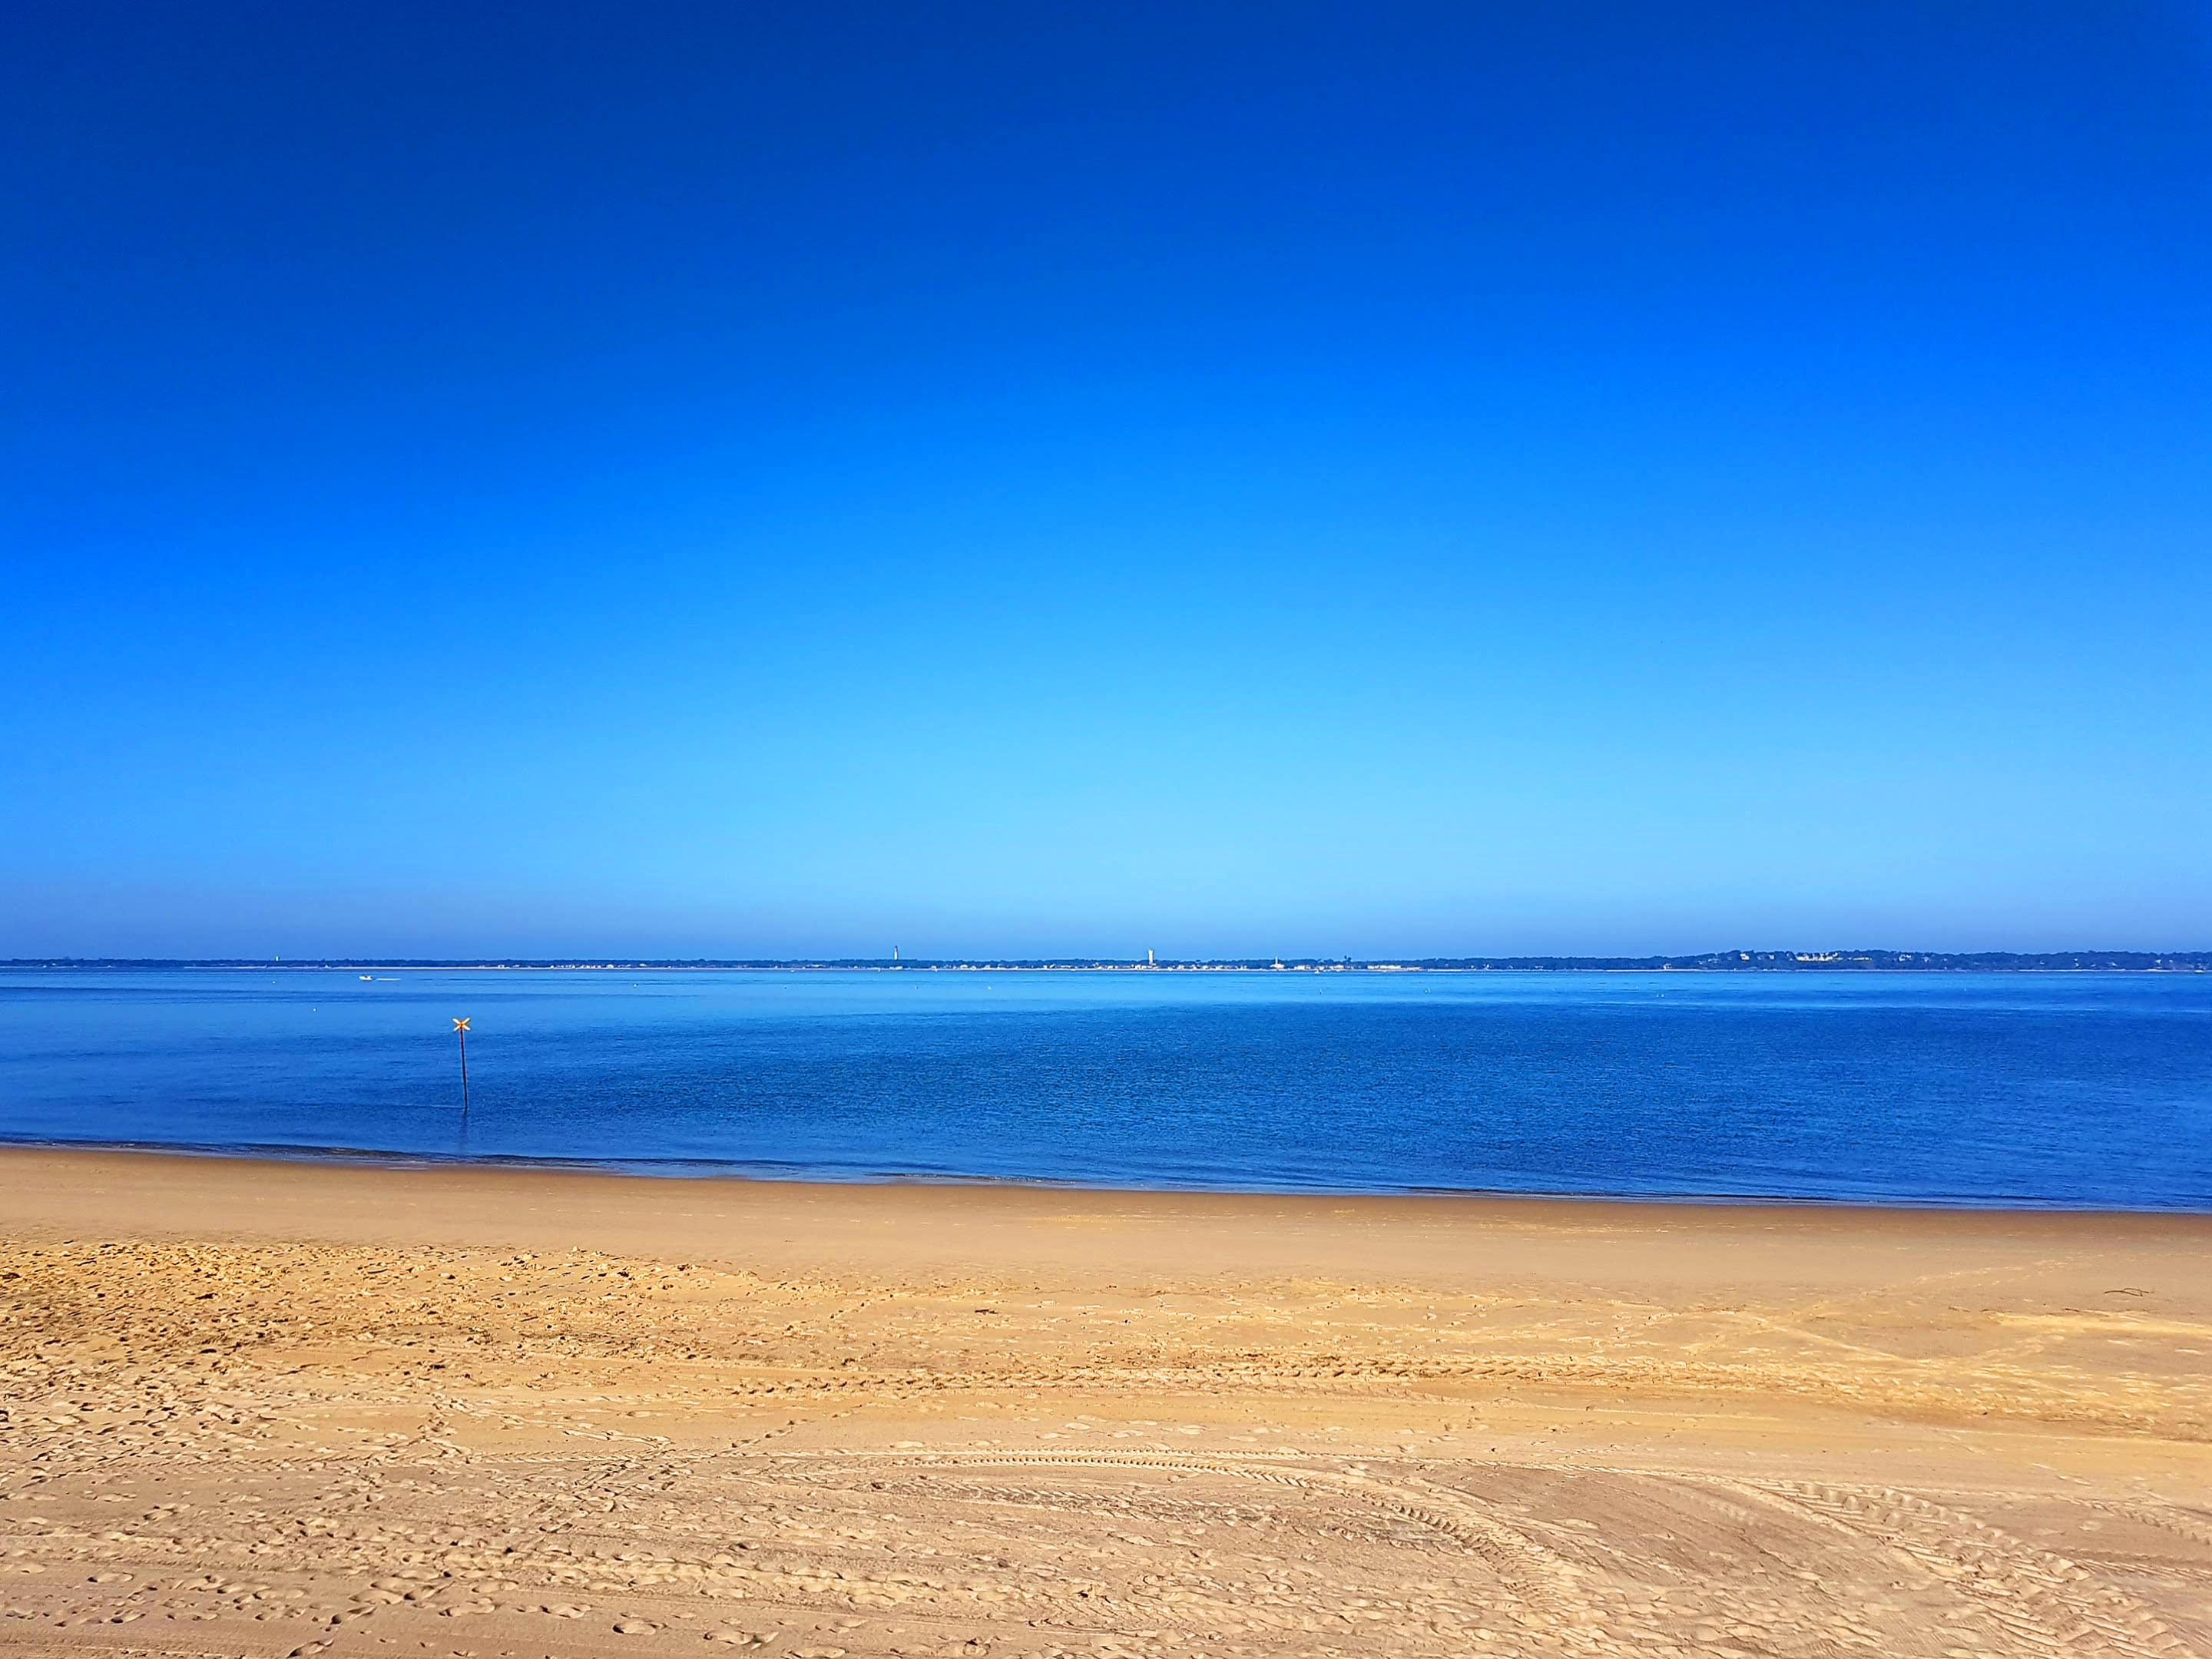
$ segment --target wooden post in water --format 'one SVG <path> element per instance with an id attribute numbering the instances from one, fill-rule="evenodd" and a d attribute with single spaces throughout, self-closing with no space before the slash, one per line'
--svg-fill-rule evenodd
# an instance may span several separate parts
<path id="1" fill-rule="evenodd" d="M 463 1121 L 465 1124 L 469 1110 L 469 1097 L 465 1050 L 465 1038 L 470 1027 L 470 1020 L 465 1018 L 454 1018 L 453 1023 L 459 1041 L 461 1084 L 463 1093 Z"/>

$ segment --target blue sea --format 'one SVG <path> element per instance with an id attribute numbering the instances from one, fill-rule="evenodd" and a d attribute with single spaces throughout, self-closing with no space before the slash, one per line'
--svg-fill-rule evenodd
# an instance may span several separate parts
<path id="1" fill-rule="evenodd" d="M 2006 1206 L 2212 1210 L 2212 975 L 414 971 L 74 970 L 0 974 L 0 1139 L 328 1155 L 582 1163 L 659 1173 L 850 1180 L 954 1179 L 1273 1191 L 1531 1193 Z M 469 1101 L 464 1115 L 452 1017 L 469 1017 Z"/>

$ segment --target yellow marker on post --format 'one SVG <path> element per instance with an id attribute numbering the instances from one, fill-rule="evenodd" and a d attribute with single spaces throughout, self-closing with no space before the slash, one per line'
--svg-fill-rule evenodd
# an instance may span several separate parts
<path id="1" fill-rule="evenodd" d="M 469 1098 L 465 1050 L 465 1038 L 470 1027 L 470 1020 L 466 1018 L 454 1018 L 452 1023 L 459 1043 L 460 1072 L 463 1091 L 463 1117 L 465 1121 L 469 1110 Z"/>

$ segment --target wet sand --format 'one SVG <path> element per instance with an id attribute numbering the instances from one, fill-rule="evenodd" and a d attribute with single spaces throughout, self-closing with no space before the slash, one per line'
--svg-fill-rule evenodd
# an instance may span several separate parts
<path id="1" fill-rule="evenodd" d="M 525 1170 L 382 1169 L 15 1150 L 0 1170 L 0 1647 L 58 1654 L 554 1656 L 750 1651 L 796 1655 L 2125 1654 L 2212 1656 L 2212 1218 L 1941 1212 L 1441 1199 L 1334 1199 L 653 1181 Z"/>

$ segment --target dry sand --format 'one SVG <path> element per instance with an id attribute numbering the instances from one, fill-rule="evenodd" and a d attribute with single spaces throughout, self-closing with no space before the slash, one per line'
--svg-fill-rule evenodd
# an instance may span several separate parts
<path id="1" fill-rule="evenodd" d="M 0 1159 L 0 1647 L 40 1652 L 185 1655 L 1332 1655 L 1605 1654 L 2212 1655 L 2212 1218 L 1991 1215 L 1445 1200 L 1337 1200 L 655 1182 L 527 1171 L 376 1170 L 26 1151 Z"/>

